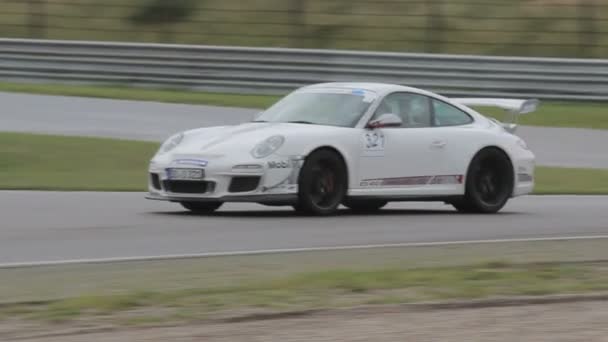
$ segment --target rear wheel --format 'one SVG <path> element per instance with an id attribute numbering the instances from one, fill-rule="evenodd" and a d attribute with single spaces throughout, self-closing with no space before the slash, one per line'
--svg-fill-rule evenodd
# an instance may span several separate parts
<path id="1" fill-rule="evenodd" d="M 385 200 L 346 200 L 343 204 L 350 209 L 356 212 L 361 212 L 365 213 L 374 212 L 379 210 L 385 206 L 389 202 Z"/>
<path id="2" fill-rule="evenodd" d="M 470 213 L 495 213 L 502 209 L 512 195 L 514 184 L 514 175 L 512 163 L 506 154 L 502 151 L 496 148 L 486 148 L 481 151 L 475 156 L 470 165 L 467 175 L 465 197 L 451 203 L 458 211 Z"/>
<path id="3" fill-rule="evenodd" d="M 340 155 L 330 150 L 323 149 L 313 152 L 306 160 L 300 172 L 299 183 L 298 203 L 294 207 L 297 211 L 308 214 L 317 215 L 329 215 L 334 214 L 344 198 L 347 191 L 347 174 L 346 167 Z"/>
<path id="4" fill-rule="evenodd" d="M 202 214 L 206 214 L 211 213 L 220 208 L 223 203 L 221 202 L 180 202 L 180 203 L 184 208 L 189 210 L 194 213 Z"/>

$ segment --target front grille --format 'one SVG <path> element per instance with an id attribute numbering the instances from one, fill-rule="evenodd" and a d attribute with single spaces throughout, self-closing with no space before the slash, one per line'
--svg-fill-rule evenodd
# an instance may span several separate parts
<path id="1" fill-rule="evenodd" d="M 151 172 L 150 177 L 153 188 L 157 190 L 161 190 L 161 184 L 159 175 Z"/>
<path id="2" fill-rule="evenodd" d="M 260 176 L 239 176 L 237 177 L 233 177 L 230 184 L 229 188 L 229 192 L 247 192 L 255 190 L 257 188 L 260 181 Z"/>
<path id="3" fill-rule="evenodd" d="M 164 180 L 163 185 L 165 191 L 173 193 L 196 194 L 202 194 L 207 192 L 213 188 L 211 182 L 201 181 L 192 181 L 170 180 Z"/>

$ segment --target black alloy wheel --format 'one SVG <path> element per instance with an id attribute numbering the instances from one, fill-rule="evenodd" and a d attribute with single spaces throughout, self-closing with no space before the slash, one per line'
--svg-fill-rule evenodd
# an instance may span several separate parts
<path id="1" fill-rule="evenodd" d="M 323 149 L 314 152 L 307 158 L 300 172 L 299 183 L 298 203 L 293 207 L 298 211 L 308 214 L 317 215 L 330 215 L 336 213 L 338 206 L 342 203 L 347 191 L 347 175 L 345 163 L 339 154 L 331 150 Z"/>
<path id="2" fill-rule="evenodd" d="M 480 151 L 473 159 L 468 170 L 466 182 L 466 191 L 464 197 L 451 203 L 455 208 L 461 212 L 474 213 L 495 213 L 502 209 L 512 195 L 514 184 L 514 175 L 513 166 L 507 155 L 501 150 L 497 148 L 487 148 Z"/>

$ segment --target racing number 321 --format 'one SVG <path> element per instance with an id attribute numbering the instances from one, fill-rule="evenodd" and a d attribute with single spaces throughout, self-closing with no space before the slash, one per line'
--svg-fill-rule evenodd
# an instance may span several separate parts
<path id="1" fill-rule="evenodd" d="M 384 155 L 385 143 L 385 137 L 383 133 L 377 130 L 370 132 L 366 132 L 364 138 L 365 139 L 364 144 L 365 144 L 364 153 L 365 156 L 380 156 Z"/>

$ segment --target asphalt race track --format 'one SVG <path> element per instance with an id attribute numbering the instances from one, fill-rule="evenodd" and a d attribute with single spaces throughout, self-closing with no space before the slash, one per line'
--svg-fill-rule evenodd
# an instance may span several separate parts
<path id="1" fill-rule="evenodd" d="M 10 131 L 109 137 L 142 140 L 159 141 L 178 131 L 198 127 L 241 123 L 251 119 L 258 110 L 204 106 L 86 98 L 0 93 L 0 102 L 3 106 L 0 112 L 0 131 Z M 581 129 L 558 128 L 520 127 L 518 134 L 525 138 L 531 148 L 536 153 L 539 165 L 591 168 L 608 168 L 608 158 L 606 158 L 605 147 L 608 142 L 608 131 Z"/>
<path id="2" fill-rule="evenodd" d="M 437 203 L 397 203 L 374 215 L 355 215 L 345 209 L 336 217 L 320 218 L 298 216 L 288 208 L 265 207 L 253 204 L 229 204 L 217 213 L 207 216 L 197 216 L 185 211 L 175 204 L 143 200 L 143 193 L 81 193 L 0 191 L 0 264 L 66 260 L 141 257 L 183 254 L 346 246 L 359 245 L 499 239 L 517 239 L 608 235 L 608 197 L 588 196 L 529 196 L 512 200 L 501 213 L 494 215 L 472 215 L 458 214 L 449 206 Z"/>
<path id="3" fill-rule="evenodd" d="M 608 196 L 529 196 L 512 200 L 499 215 L 461 215 L 444 204 L 424 203 L 393 204 L 376 215 L 355 215 L 345 210 L 335 217 L 315 218 L 297 216 L 288 208 L 270 208 L 252 204 L 229 204 L 212 216 L 198 216 L 188 213 L 175 204 L 145 200 L 142 193 L 28 192 L 0 191 L 0 264 L 46 262 L 89 259 L 132 258 L 205 253 L 225 253 L 302 248 L 314 248 L 430 242 L 608 236 Z M 250 119 L 256 110 L 142 102 L 0 93 L 0 100 L 3 106 L 0 116 L 0 131 L 9 131 L 111 137 L 158 141 L 177 131 L 195 127 L 238 123 Z M 608 168 L 608 161 L 604 149 L 608 140 L 608 131 L 521 127 L 520 134 L 525 137 L 543 165 Z"/>
<path id="4" fill-rule="evenodd" d="M 93 136 L 138 140 L 161 141 L 176 132 L 197 127 L 234 124 L 251 119 L 258 110 L 179 104 L 174 104 L 75 97 L 34 95 L 0 92 L 0 102 L 3 106 L 0 112 L 0 131 L 29 132 L 68 135 Z"/>

